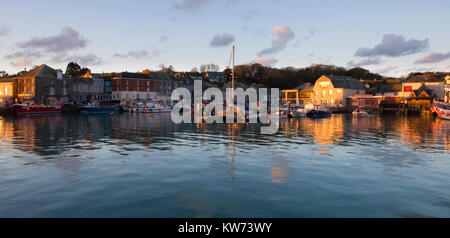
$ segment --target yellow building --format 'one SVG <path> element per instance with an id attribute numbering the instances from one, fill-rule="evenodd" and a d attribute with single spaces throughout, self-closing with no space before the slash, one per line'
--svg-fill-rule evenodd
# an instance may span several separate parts
<path id="1" fill-rule="evenodd" d="M 343 109 L 351 106 L 351 96 L 356 95 L 365 94 L 365 90 L 364 86 L 362 82 L 352 77 L 342 76 L 334 76 L 324 75 L 317 79 L 313 88 L 314 96 L 313 100 L 314 104 L 330 108 L 336 108 Z"/>
<path id="2" fill-rule="evenodd" d="M 281 100 L 283 104 L 300 105 L 308 103 L 311 103 L 313 100 L 313 85 L 310 84 L 312 83 L 305 83 L 301 85 L 294 89 L 282 90 L 282 98 Z"/>
<path id="3" fill-rule="evenodd" d="M 13 80 L 8 78 L 3 78 L 5 79 L 0 79 L 0 106 L 3 106 L 7 104 L 12 105 L 14 102 L 13 97 L 14 99 L 13 84 L 14 84 Z"/>

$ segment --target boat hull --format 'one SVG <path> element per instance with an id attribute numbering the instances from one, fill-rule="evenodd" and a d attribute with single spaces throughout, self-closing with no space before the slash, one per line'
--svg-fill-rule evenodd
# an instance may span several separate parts
<path id="1" fill-rule="evenodd" d="M 326 118 L 331 116 L 331 112 L 324 111 L 318 110 L 313 110 L 309 111 L 306 115 L 307 117 L 316 118 Z"/>
<path id="2" fill-rule="evenodd" d="M 110 108 L 92 107 L 83 107 L 79 109 L 82 114 L 101 114 L 118 113 L 119 111 L 119 109 L 117 108 Z"/>
<path id="3" fill-rule="evenodd" d="M 439 103 L 431 106 L 430 110 L 435 113 L 441 118 L 448 120 L 450 120 L 450 104 L 444 104 Z"/>
<path id="4" fill-rule="evenodd" d="M 32 115 L 37 114 L 56 114 L 61 113 L 61 108 L 53 107 L 30 107 L 14 106 L 13 109 L 14 113 L 22 115 L 28 114 Z"/>

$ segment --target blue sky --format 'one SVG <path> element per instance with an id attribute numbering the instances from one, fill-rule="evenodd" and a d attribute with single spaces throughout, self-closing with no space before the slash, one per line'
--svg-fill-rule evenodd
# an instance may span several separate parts
<path id="1" fill-rule="evenodd" d="M 45 63 L 55 68 L 65 68 L 69 60 L 74 60 L 96 72 L 156 70 L 161 63 L 174 66 L 176 70 L 188 70 L 201 64 L 214 63 L 219 65 L 222 71 L 228 64 L 232 44 L 236 44 L 236 64 L 258 62 L 275 67 L 304 67 L 314 64 L 331 64 L 344 67 L 361 66 L 375 72 L 390 76 L 400 76 L 412 71 L 450 71 L 450 34 L 448 30 L 450 1 L 420 1 L 408 0 L 384 1 L 318 0 L 314 1 L 284 0 L 234 0 L 100 1 L 16 1 L 3 0 L 0 18 L 0 69 L 13 73 L 30 66 Z"/>

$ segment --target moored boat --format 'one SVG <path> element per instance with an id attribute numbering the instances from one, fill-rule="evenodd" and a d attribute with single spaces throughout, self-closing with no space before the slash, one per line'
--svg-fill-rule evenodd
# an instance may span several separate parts
<path id="1" fill-rule="evenodd" d="M 14 113 L 19 114 L 52 114 L 61 113 L 61 107 L 59 106 L 47 106 L 37 105 L 19 104 L 15 104 L 14 103 L 13 108 Z"/>
<path id="2" fill-rule="evenodd" d="M 369 114 L 361 107 L 357 108 L 352 112 L 353 117 L 354 116 L 368 116 Z"/>
<path id="3" fill-rule="evenodd" d="M 118 113 L 120 109 L 118 107 L 108 106 L 101 106 L 98 104 L 93 103 L 86 106 L 81 107 L 79 108 L 82 114 L 103 114 Z"/>
<path id="4" fill-rule="evenodd" d="M 307 112 L 306 116 L 308 117 L 315 118 L 326 118 L 331 116 L 331 112 L 329 111 L 321 110 L 317 109 L 313 109 L 308 112 Z"/>
<path id="5" fill-rule="evenodd" d="M 430 108 L 431 111 L 435 113 L 441 118 L 445 119 L 450 120 L 450 105 L 449 103 L 439 102 L 435 102 Z"/>

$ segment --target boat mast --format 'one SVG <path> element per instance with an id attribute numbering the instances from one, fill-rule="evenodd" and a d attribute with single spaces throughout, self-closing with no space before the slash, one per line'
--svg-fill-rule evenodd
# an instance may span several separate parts
<path id="1" fill-rule="evenodd" d="M 232 51 L 232 83 L 233 95 L 234 93 L 234 81 L 235 77 L 234 73 L 235 63 L 235 47 L 233 44 Z"/>

